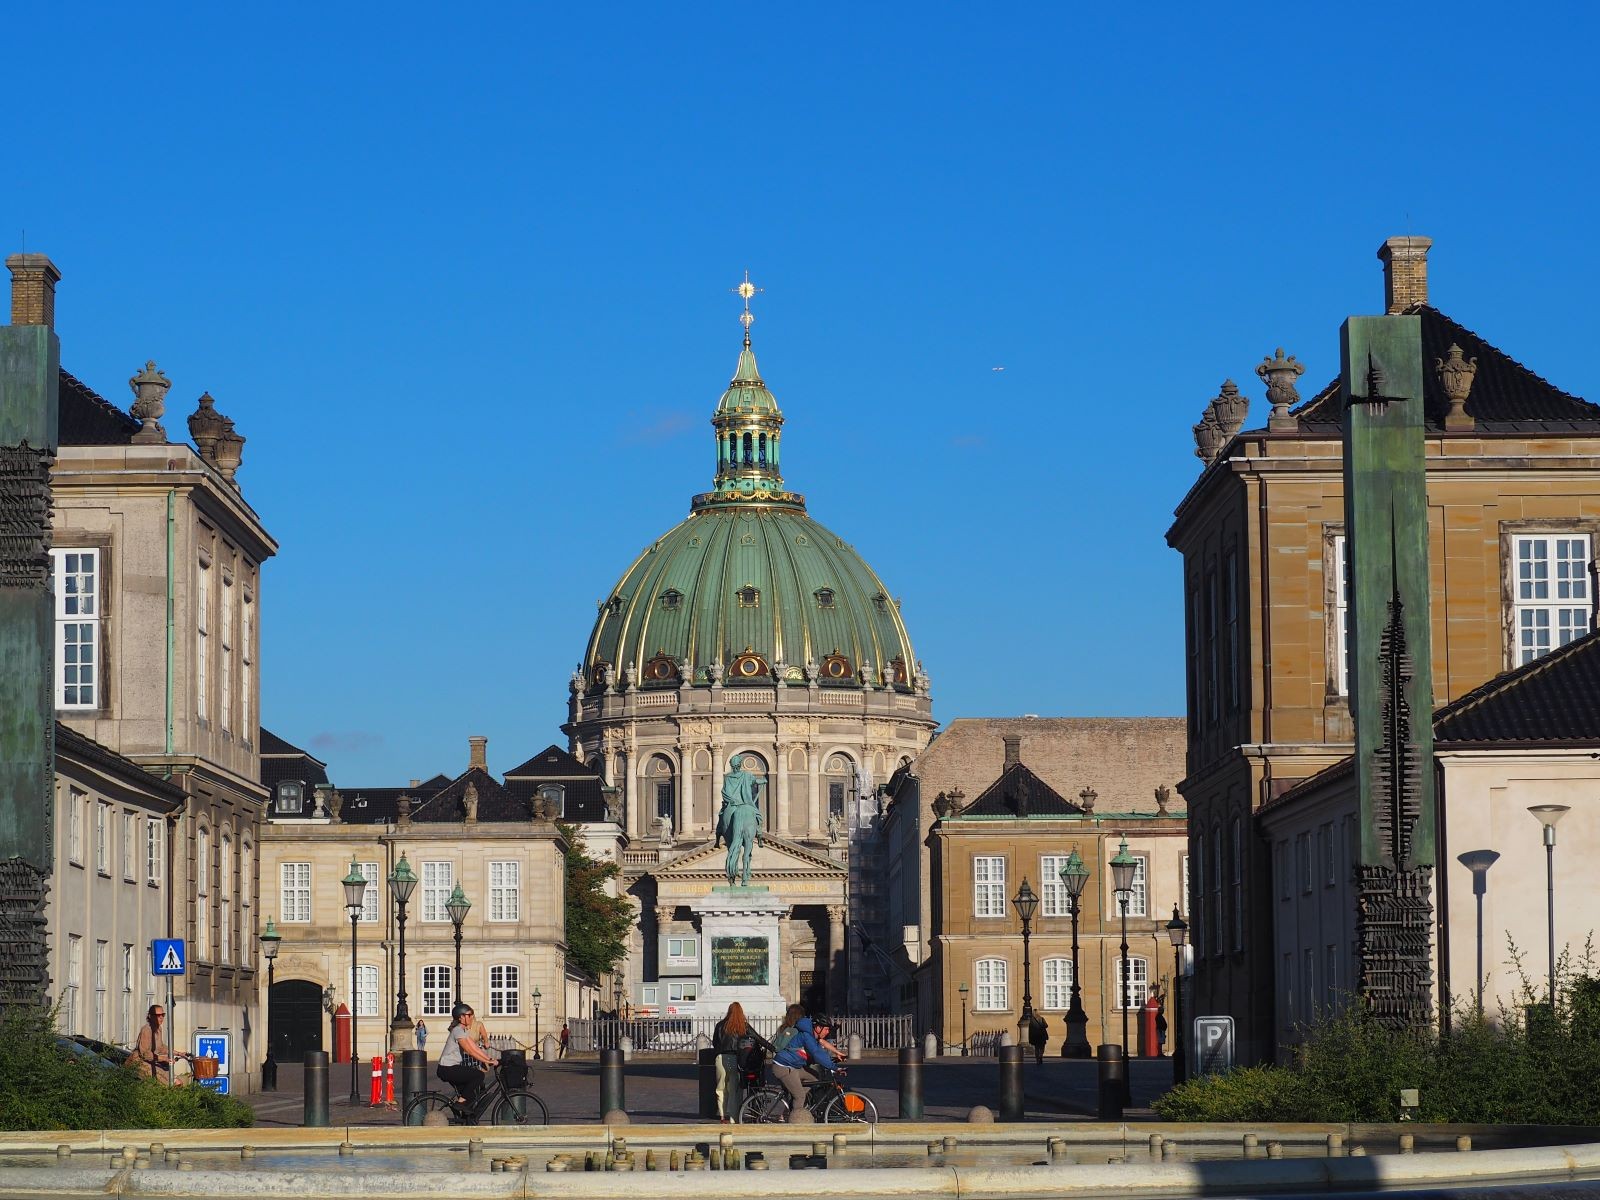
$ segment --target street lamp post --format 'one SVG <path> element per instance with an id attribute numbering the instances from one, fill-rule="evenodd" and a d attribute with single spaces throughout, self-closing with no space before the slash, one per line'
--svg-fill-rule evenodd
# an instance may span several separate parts
<path id="1" fill-rule="evenodd" d="M 265 1091 L 265 1080 L 270 1077 L 273 1081 L 273 1091 L 276 1086 L 276 1076 L 272 1035 L 272 992 L 274 984 L 274 967 L 282 937 L 276 930 L 273 918 L 269 916 L 265 929 L 259 936 L 261 952 L 267 964 L 268 982 L 266 1005 L 266 1040 L 267 1046 L 263 1074 L 263 1086 Z"/>
<path id="2" fill-rule="evenodd" d="M 532 993 L 535 1022 L 534 1058 L 538 1059 L 542 1058 L 540 1039 L 539 1012 L 542 993 L 536 985 Z"/>
<path id="3" fill-rule="evenodd" d="M 1174 904 L 1172 920 L 1166 926 L 1174 950 L 1175 966 L 1173 985 L 1174 1008 L 1173 1071 L 1174 1083 L 1186 1080 L 1186 1065 L 1182 1001 L 1183 983 L 1183 950 L 1187 935 L 1187 924 L 1180 918 L 1178 906 Z"/>
<path id="4" fill-rule="evenodd" d="M 1079 923 L 1081 899 L 1090 873 L 1075 847 L 1060 872 L 1060 878 L 1068 898 L 1072 932 L 1072 975 L 1069 1007 L 1066 1019 L 1067 1034 L 1063 1049 L 1063 1056 L 1086 1058 L 1090 1056 L 1091 1050 L 1087 1037 L 1087 1016 L 1082 1006 L 1079 979 Z"/>
<path id="5" fill-rule="evenodd" d="M 454 976 L 454 1002 L 459 1005 L 462 1001 L 460 980 L 462 968 L 462 931 L 464 922 L 471 908 L 471 904 L 458 881 L 445 904 L 446 911 L 453 925 L 455 955 Z"/>
<path id="6" fill-rule="evenodd" d="M 1030 932 L 1032 919 L 1038 909 L 1039 899 L 1025 876 L 1017 893 L 1011 900 L 1021 920 L 1023 951 L 1023 998 L 1019 1024 L 1019 1044 L 1026 1045 L 1030 1039 L 1034 1015 L 1032 1005 L 1031 984 Z"/>
<path id="7" fill-rule="evenodd" d="M 1555 1003 L 1556 979 L 1554 872 L 1553 862 L 1556 842 L 1555 825 L 1569 810 L 1569 806 L 1552 804 L 1531 806 L 1528 811 L 1538 819 L 1543 828 L 1543 839 L 1547 857 L 1547 919 L 1549 976 L 1548 983 L 1550 1004 L 1553 1011 Z"/>
<path id="8" fill-rule="evenodd" d="M 362 913 L 365 891 L 368 883 L 358 863 L 352 858 L 349 874 L 341 881 L 345 895 L 345 905 L 349 914 L 352 931 L 352 948 L 350 972 L 351 990 L 350 994 L 351 1040 L 350 1050 L 351 1066 L 350 1102 L 353 1107 L 358 1101 L 358 1080 L 357 1076 L 359 1059 L 356 1036 L 359 1004 L 357 980 L 357 929 Z"/>
<path id="9" fill-rule="evenodd" d="M 962 1056 L 968 1056 L 970 1052 L 968 1045 L 968 1029 L 967 1008 L 969 988 L 966 982 L 961 982 L 958 988 L 961 1000 L 962 1016 Z"/>
<path id="10" fill-rule="evenodd" d="M 1480 1020 L 1483 1014 L 1484 952 L 1484 897 L 1486 893 L 1486 878 L 1488 870 L 1501 856 L 1498 852 L 1487 849 L 1465 852 L 1457 856 L 1459 862 L 1471 872 L 1473 877 L 1473 892 L 1476 904 L 1476 946 L 1475 1007 Z"/>
<path id="11" fill-rule="evenodd" d="M 1127 916 L 1138 859 L 1129 854 L 1126 838 L 1123 834 L 1118 852 L 1110 861 L 1115 892 L 1118 898 L 1121 917 L 1121 943 L 1120 948 L 1122 976 L 1122 1040 L 1124 1059 L 1130 1061 L 1128 1024 L 1132 998 L 1129 946 L 1127 938 Z M 1124 1103 L 1131 1102 L 1131 1060 L 1124 1070 Z"/>
<path id="12" fill-rule="evenodd" d="M 403 852 L 388 880 L 398 911 L 398 987 L 396 1005 L 391 1023 L 392 1042 L 410 1049 L 413 1026 L 407 1007 L 405 947 L 406 906 L 419 880 Z"/>

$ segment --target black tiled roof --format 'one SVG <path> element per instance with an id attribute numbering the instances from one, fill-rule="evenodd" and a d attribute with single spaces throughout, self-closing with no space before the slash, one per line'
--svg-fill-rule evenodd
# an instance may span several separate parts
<path id="1" fill-rule="evenodd" d="M 576 757 L 556 744 L 552 744 L 519 766 L 505 772 L 506 779 L 523 778 L 569 778 L 595 775 L 595 770 L 579 761 Z"/>
<path id="2" fill-rule="evenodd" d="M 1538 659 L 1488 681 L 1435 713 L 1434 728 L 1436 744 L 1484 743 L 1600 744 L 1600 631 L 1574 641 Z"/>
<path id="3" fill-rule="evenodd" d="M 184 802 L 187 796 L 181 786 L 143 769 L 140 765 L 68 726 L 57 721 L 55 728 L 55 745 L 57 754 L 76 757 L 113 775 L 140 790 L 146 791 L 176 805 Z"/>
<path id="4" fill-rule="evenodd" d="M 141 428 L 141 423 L 114 406 L 85 384 L 63 369 L 59 371 L 59 397 L 58 401 L 59 441 L 61 445 L 113 445 L 131 443 L 133 434 Z"/>
<path id="5" fill-rule="evenodd" d="M 1045 817 L 1082 814 L 1083 809 L 1065 799 L 1020 761 L 1007 767 L 999 778 L 969 805 L 962 809 L 960 816 Z"/>
<path id="6" fill-rule="evenodd" d="M 313 790 L 316 785 L 329 783 L 325 764 L 303 749 L 292 744 L 263 727 L 260 730 L 261 782 L 275 795 L 269 802 L 269 814 L 276 816 L 290 816 L 275 810 L 277 784 L 284 780 L 299 780 L 305 784 L 302 802 L 302 815 L 309 815 L 315 808 Z"/>
<path id="7" fill-rule="evenodd" d="M 1429 305 L 1416 305 L 1404 311 L 1420 316 L 1426 425 L 1429 432 L 1441 432 L 1449 405 L 1434 369 L 1435 360 L 1446 358 L 1450 345 L 1459 345 L 1466 360 L 1477 359 L 1477 370 L 1464 411 L 1477 421 L 1477 431 L 1491 433 L 1600 432 L 1600 407 L 1559 389 L 1478 335 Z M 1337 378 L 1295 411 L 1304 434 L 1337 434 L 1341 431 L 1340 388 Z"/>

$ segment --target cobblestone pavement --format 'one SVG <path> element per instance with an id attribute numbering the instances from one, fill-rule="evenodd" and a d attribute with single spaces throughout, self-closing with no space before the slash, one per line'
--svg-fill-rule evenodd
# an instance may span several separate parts
<path id="1" fill-rule="evenodd" d="M 648 1123 L 698 1121 L 697 1064 L 683 1058 L 640 1057 L 626 1068 L 626 1106 L 633 1120 Z M 1097 1075 L 1094 1061 L 1047 1059 L 1041 1065 L 1029 1061 L 1025 1067 L 1026 1112 L 1030 1118 L 1059 1120 L 1092 1119 L 1096 1111 Z M 971 1107 L 981 1104 L 995 1109 L 998 1101 L 998 1067 L 994 1059 L 939 1058 L 924 1066 L 925 1118 L 931 1120 L 963 1120 Z M 532 1064 L 530 1086 L 546 1101 L 553 1123 L 595 1122 L 599 1117 L 599 1068 L 596 1059 L 575 1058 L 560 1062 Z M 370 1068 L 358 1068 L 359 1104 L 349 1105 L 349 1065 L 335 1063 L 330 1069 L 330 1122 L 333 1126 L 399 1124 L 395 1108 L 369 1108 Z M 278 1091 L 241 1097 L 255 1109 L 259 1126 L 299 1126 L 304 1118 L 301 1067 L 284 1063 L 279 1069 Z M 866 1058 L 849 1066 L 848 1082 L 871 1097 L 885 1120 L 898 1115 L 898 1066 L 893 1058 Z M 1133 1105 L 1126 1112 L 1130 1119 L 1148 1118 L 1151 1101 L 1171 1086 L 1171 1060 L 1136 1060 L 1132 1063 Z M 430 1086 L 447 1090 L 430 1069 Z"/>

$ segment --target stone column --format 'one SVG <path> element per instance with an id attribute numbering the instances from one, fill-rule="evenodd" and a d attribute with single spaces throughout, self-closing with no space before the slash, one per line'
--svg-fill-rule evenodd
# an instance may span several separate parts
<path id="1" fill-rule="evenodd" d="M 789 826 L 789 798 L 787 756 L 787 748 L 779 743 L 776 747 L 772 774 L 774 778 L 774 819 L 770 831 L 782 837 L 791 837 Z"/>
<path id="2" fill-rule="evenodd" d="M 842 1012 L 846 1001 L 845 980 L 847 961 L 845 938 L 845 924 L 847 913 L 845 905 L 828 905 L 827 910 L 829 925 L 827 990 L 827 1003 L 835 1014 Z"/>
<path id="3" fill-rule="evenodd" d="M 624 750 L 618 752 L 619 771 L 624 780 L 624 801 L 628 833 L 631 839 L 638 839 L 642 834 L 641 829 L 642 823 L 638 805 L 638 793 L 635 757 L 631 752 Z"/>
<path id="4" fill-rule="evenodd" d="M 692 746 L 680 744 L 678 748 L 679 758 L 679 832 L 687 836 L 695 827 L 693 773 L 694 750 Z"/>
<path id="5" fill-rule="evenodd" d="M 716 741 L 711 741 L 710 746 L 712 768 L 709 783 L 709 813 L 706 827 L 700 830 L 702 835 L 714 837 L 720 804 L 720 793 L 721 781 L 726 768 L 723 758 L 724 751 L 722 745 Z"/>

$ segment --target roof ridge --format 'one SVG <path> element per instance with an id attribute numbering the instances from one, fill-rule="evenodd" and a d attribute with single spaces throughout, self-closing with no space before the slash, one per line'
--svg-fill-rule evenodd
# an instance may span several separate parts
<path id="1" fill-rule="evenodd" d="M 1546 654 L 1492 677 L 1467 693 L 1434 712 L 1433 723 L 1435 727 L 1482 706 L 1506 691 L 1519 686 L 1587 650 L 1593 645 L 1600 645 L 1600 629 L 1596 629 Z"/>
<path id="2" fill-rule="evenodd" d="M 1431 313 L 1452 328 L 1476 340 L 1502 358 L 1508 363 L 1542 385 L 1570 400 L 1593 405 L 1583 397 L 1560 388 L 1494 343 L 1458 321 L 1440 309 L 1424 302 L 1410 306 L 1404 311 L 1408 315 L 1419 315 L 1425 311 Z"/>
<path id="3" fill-rule="evenodd" d="M 58 366 L 58 378 L 74 387 L 108 413 L 121 421 L 131 430 L 138 430 L 142 426 L 141 422 L 105 398 L 92 387 L 63 368 Z"/>

